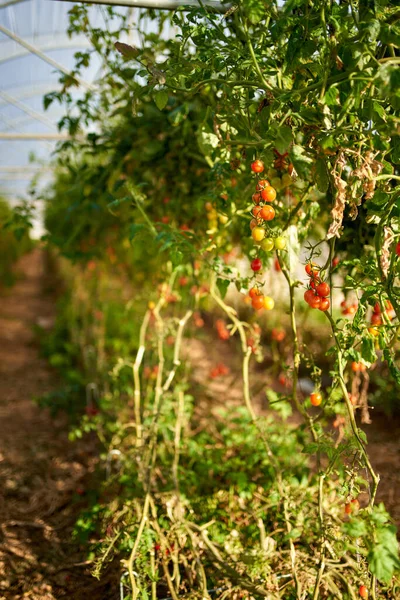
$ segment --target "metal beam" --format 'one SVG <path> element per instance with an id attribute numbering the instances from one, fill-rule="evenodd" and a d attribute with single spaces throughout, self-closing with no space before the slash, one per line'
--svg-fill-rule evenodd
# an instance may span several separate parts
<path id="1" fill-rule="evenodd" d="M 24 165 L 6 165 L 0 166 L 0 172 L 18 172 L 22 170 L 25 171 L 31 171 L 35 172 L 40 171 L 46 171 L 51 170 L 51 166 L 47 165 L 35 164 L 26 164 Z"/>
<path id="2" fill-rule="evenodd" d="M 6 1 L 0 4 L 0 9 L 3 8 L 17 4 L 26 0 L 6 0 Z"/>
<path id="3" fill-rule="evenodd" d="M 50 51 L 55 50 L 70 49 L 91 48 L 92 46 L 88 40 L 86 39 L 74 38 L 73 40 L 53 41 L 55 40 L 44 42 L 41 38 L 42 36 L 38 36 L 35 47 L 42 51 Z M 3 63 L 29 55 L 32 51 L 25 49 L 21 49 L 20 51 L 7 54 L 6 56 L 0 56 L 0 63 Z M 8 41 L 6 42 L 0 42 L 0 50 L 3 43 L 9 43 Z M 47 37 L 43 36 L 46 41 Z"/>
<path id="4" fill-rule="evenodd" d="M 31 98 L 37 96 L 42 96 L 47 93 L 55 91 L 55 84 L 41 84 L 43 85 L 31 86 L 13 86 L 2 90 L 8 93 L 8 91 L 13 91 L 13 97 L 17 100 L 21 100 Z M 8 102 L 0 99 L 0 108 L 8 104 Z"/>
<path id="5" fill-rule="evenodd" d="M 97 4 L 113 6 L 122 6 L 159 9 L 175 10 L 184 6 L 199 7 L 200 5 L 197 0 L 83 0 L 83 4 Z M 222 5 L 218 0 L 202 0 L 202 4 L 216 12 L 224 13 L 228 11 L 230 7 L 229 5 Z M 64 0 L 52 0 L 56 2 Z M 76 2 L 76 0 L 66 0 L 69 1 Z"/>
<path id="6" fill-rule="evenodd" d="M 16 99 L 12 96 L 0 90 L 0 97 L 7 102 L 15 106 L 15 107 L 29 115 L 32 118 L 43 123 L 48 127 L 53 129 L 56 128 L 56 124 L 49 119 L 43 115 L 37 112 L 25 104 Z"/>
<path id="7" fill-rule="evenodd" d="M 0 25 L 0 32 L 6 35 L 38 57 L 52 66 L 56 69 L 74 78 L 79 84 L 88 89 L 93 90 L 96 88 L 94 86 L 74 75 L 72 75 L 70 71 L 53 59 L 45 54 L 37 47 L 27 42 L 23 39 L 2 25 Z"/>
<path id="8" fill-rule="evenodd" d="M 67 134 L 62 134 L 38 133 L 8 133 L 0 132 L 0 140 L 9 140 L 13 141 L 18 140 L 55 140 L 53 141 L 68 140 L 72 138 Z"/>

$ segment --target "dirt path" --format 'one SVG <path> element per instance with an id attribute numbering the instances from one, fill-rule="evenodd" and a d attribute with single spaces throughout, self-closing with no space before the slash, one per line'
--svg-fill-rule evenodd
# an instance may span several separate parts
<path id="1" fill-rule="evenodd" d="M 90 594 L 94 600 L 114 598 L 117 587 L 114 582 L 112 595 L 105 582 L 101 585 L 90 575 L 84 552 L 72 539 L 72 530 L 78 514 L 85 507 L 85 497 L 77 494 L 79 488 L 87 491 L 96 460 L 96 449 L 92 441 L 86 440 L 79 444 L 68 442 L 68 427 L 64 418 L 52 419 L 47 411 L 36 406 L 32 399 L 53 389 L 58 384 L 45 359 L 41 359 L 32 326 L 38 323 L 50 325 L 55 311 L 54 295 L 49 293 L 50 283 L 44 272 L 44 253 L 38 249 L 22 259 L 18 267 L 21 277 L 13 288 L 0 293 L 0 559 L 0 600 L 17 600 L 23 598 L 34 600 L 52 600 L 67 597 L 77 600 Z"/>

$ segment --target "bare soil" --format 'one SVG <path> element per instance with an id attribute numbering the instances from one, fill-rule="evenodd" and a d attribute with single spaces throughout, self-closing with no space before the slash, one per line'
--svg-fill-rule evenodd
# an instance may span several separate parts
<path id="1" fill-rule="evenodd" d="M 1 291 L 0 298 L 0 600 L 15 600 L 28 598 L 32 600 L 53 600 L 66 597 L 78 600 L 89 595 L 95 600 L 116 598 L 117 583 L 105 580 L 100 583 L 91 576 L 85 552 L 72 537 L 73 527 L 80 513 L 84 508 L 96 465 L 98 449 L 94 440 L 89 438 L 77 444 L 68 441 L 68 424 L 65 417 L 52 418 L 47 410 L 38 407 L 33 399 L 57 387 L 56 376 L 40 353 L 34 328 L 38 324 L 45 328 L 51 327 L 55 314 L 54 282 L 46 272 L 44 251 L 37 249 L 23 257 L 18 266 L 18 280 L 13 288 Z"/>

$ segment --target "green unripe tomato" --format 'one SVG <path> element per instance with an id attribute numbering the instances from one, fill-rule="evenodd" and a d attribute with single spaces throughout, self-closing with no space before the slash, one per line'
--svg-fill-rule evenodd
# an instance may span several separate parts
<path id="1" fill-rule="evenodd" d="M 286 245 L 286 240 L 284 237 L 280 236 L 276 238 L 275 237 L 274 243 L 275 247 L 277 250 L 281 250 L 285 249 Z"/>
<path id="2" fill-rule="evenodd" d="M 287 173 L 285 173 L 282 177 L 282 185 L 285 187 L 292 185 L 293 181 L 292 177 Z"/>
<path id="3" fill-rule="evenodd" d="M 271 179 L 271 186 L 277 190 L 283 189 L 282 188 L 282 183 L 280 178 L 279 177 L 275 177 Z"/>
<path id="4" fill-rule="evenodd" d="M 261 247 L 263 250 L 268 252 L 273 250 L 275 246 L 274 244 L 274 240 L 271 238 L 265 238 L 261 243 Z"/>

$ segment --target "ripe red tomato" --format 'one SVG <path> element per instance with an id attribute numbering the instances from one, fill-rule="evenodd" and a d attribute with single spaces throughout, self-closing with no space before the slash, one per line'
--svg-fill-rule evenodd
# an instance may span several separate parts
<path id="1" fill-rule="evenodd" d="M 310 401 L 313 406 L 318 406 L 320 405 L 322 401 L 322 397 L 321 393 L 317 392 L 314 392 L 310 394 Z"/>
<path id="2" fill-rule="evenodd" d="M 338 257 L 334 257 L 332 261 L 332 266 L 333 268 L 337 267 L 340 262 L 339 258 Z"/>
<path id="3" fill-rule="evenodd" d="M 278 258 L 275 258 L 274 261 L 274 267 L 275 271 L 280 272 L 282 269 L 279 261 Z"/>
<path id="4" fill-rule="evenodd" d="M 312 262 L 306 263 L 305 270 L 307 274 L 307 275 L 315 277 L 318 276 L 318 270 L 313 267 L 317 267 L 316 263 Z"/>
<path id="5" fill-rule="evenodd" d="M 256 296 L 260 295 L 260 292 L 258 288 L 257 287 L 253 287 L 249 290 L 249 294 L 250 298 L 254 298 Z"/>
<path id="6" fill-rule="evenodd" d="M 319 296 L 324 297 L 328 297 L 330 293 L 330 286 L 325 282 L 323 282 L 318 285 L 316 290 Z"/>
<path id="7" fill-rule="evenodd" d="M 310 308 L 319 309 L 321 305 L 321 298 L 318 296 L 314 294 L 312 298 L 310 299 L 309 304 L 312 307 Z"/>
<path id="8" fill-rule="evenodd" d="M 256 258 L 251 261 L 251 269 L 254 271 L 260 271 L 262 267 L 262 261 L 258 258 Z"/>
<path id="9" fill-rule="evenodd" d="M 380 325 L 382 324 L 382 320 L 380 314 L 374 312 L 371 317 L 371 324 L 374 325 Z"/>
<path id="10" fill-rule="evenodd" d="M 264 171 L 264 163 L 260 160 L 257 159 L 251 163 L 251 170 L 255 173 L 260 173 Z"/>
<path id="11" fill-rule="evenodd" d="M 259 206 L 254 206 L 256 207 L 253 207 L 252 211 L 251 211 L 254 217 L 258 217 L 257 216 L 260 212 L 263 209 Z"/>
<path id="12" fill-rule="evenodd" d="M 256 190 L 257 192 L 261 192 L 264 188 L 271 186 L 270 185 L 268 181 L 264 179 L 262 179 L 258 181 L 256 185 Z"/>
<path id="13" fill-rule="evenodd" d="M 365 585 L 361 585 L 359 588 L 359 594 L 361 598 L 366 599 L 367 599 L 369 594 L 368 595 L 368 590 L 366 586 Z"/>
<path id="14" fill-rule="evenodd" d="M 273 328 L 271 332 L 271 337 L 276 341 L 280 342 L 284 340 L 286 336 L 286 334 L 284 330 Z"/>
<path id="15" fill-rule="evenodd" d="M 256 219 L 252 219 L 250 222 L 250 229 L 253 230 L 256 226 L 257 228 L 257 223 Z"/>
<path id="16" fill-rule="evenodd" d="M 324 312 L 328 310 L 330 307 L 330 302 L 328 298 L 321 298 L 319 309 L 320 310 Z"/>
<path id="17" fill-rule="evenodd" d="M 366 365 L 361 362 L 357 362 L 353 361 L 351 365 L 351 368 L 353 372 L 365 372 L 367 369 Z"/>
<path id="18" fill-rule="evenodd" d="M 266 202 L 273 202 L 276 198 L 276 192 L 274 188 L 270 186 L 267 186 L 269 187 L 265 187 L 261 192 L 261 195 L 262 199 Z"/>
<path id="19" fill-rule="evenodd" d="M 375 302 L 377 303 L 375 304 L 373 309 L 374 313 L 379 314 L 381 313 L 381 308 L 379 302 Z"/>
<path id="20" fill-rule="evenodd" d="M 397 256 L 400 256 L 400 241 L 399 241 L 396 246 L 396 252 Z"/>
<path id="21" fill-rule="evenodd" d="M 314 298 L 315 294 L 313 290 L 312 289 L 308 289 L 305 293 L 304 296 L 304 300 L 308 303 L 306 304 L 310 304 L 311 299 Z"/>
<path id="22" fill-rule="evenodd" d="M 273 207 L 269 205 L 265 205 L 261 210 L 258 216 L 267 221 L 270 221 L 274 219 L 275 215 L 275 211 Z"/>
<path id="23" fill-rule="evenodd" d="M 259 203 L 261 199 L 261 194 L 258 192 L 257 192 L 252 195 L 252 200 L 254 204 L 259 204 Z"/>
<path id="24" fill-rule="evenodd" d="M 252 305 L 255 310 L 259 310 L 263 308 L 264 308 L 264 296 L 260 294 L 261 295 L 255 296 L 252 300 Z"/>

